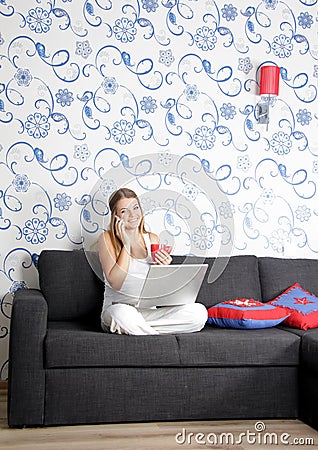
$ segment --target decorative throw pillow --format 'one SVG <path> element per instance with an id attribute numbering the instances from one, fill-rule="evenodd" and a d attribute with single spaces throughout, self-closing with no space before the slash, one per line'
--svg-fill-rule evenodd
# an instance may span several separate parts
<path id="1" fill-rule="evenodd" d="M 274 299 L 267 303 L 285 310 L 289 315 L 283 323 L 292 327 L 306 330 L 310 328 L 318 327 L 318 298 L 314 295 L 304 289 L 299 283 L 295 283 L 280 295 Z"/>
<path id="2" fill-rule="evenodd" d="M 284 310 L 271 305 L 262 303 L 253 299 L 241 298 L 231 300 L 222 302 L 208 309 L 208 318 L 207 323 L 219 326 L 225 328 L 230 328 L 251 329 L 272 327 L 282 322 L 289 314 Z"/>

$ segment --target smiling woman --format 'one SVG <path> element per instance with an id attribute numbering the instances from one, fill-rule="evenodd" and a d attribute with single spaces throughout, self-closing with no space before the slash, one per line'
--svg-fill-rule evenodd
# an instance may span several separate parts
<path id="1" fill-rule="evenodd" d="M 144 219 L 139 199 L 133 190 L 122 188 L 113 193 L 109 200 L 111 215 L 109 230 L 105 231 L 99 241 L 99 255 L 103 270 L 105 283 L 105 292 L 101 320 L 103 330 L 119 333 L 140 335 L 145 334 L 152 334 L 199 331 L 205 324 L 207 317 L 206 307 L 198 303 L 187 305 L 146 309 L 139 309 L 137 305 L 145 279 L 151 263 L 159 265 L 169 265 L 173 259 L 165 249 L 158 250 L 152 259 L 151 252 L 151 244 L 159 244 L 158 236 L 145 230 Z"/>

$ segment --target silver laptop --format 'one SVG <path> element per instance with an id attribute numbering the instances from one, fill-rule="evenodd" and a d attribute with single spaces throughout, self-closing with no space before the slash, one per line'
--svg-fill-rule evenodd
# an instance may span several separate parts
<path id="1" fill-rule="evenodd" d="M 208 264 L 182 264 L 180 265 L 151 265 L 144 283 L 139 300 L 136 306 L 140 308 L 149 308 L 159 306 L 171 306 L 182 305 L 195 302 L 207 269 Z"/>

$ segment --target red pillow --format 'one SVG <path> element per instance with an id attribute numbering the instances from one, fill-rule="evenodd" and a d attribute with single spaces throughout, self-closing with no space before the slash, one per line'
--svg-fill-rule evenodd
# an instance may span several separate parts
<path id="1" fill-rule="evenodd" d="M 225 328 L 235 328 L 246 329 L 265 328 L 272 327 L 282 322 L 289 315 L 283 309 L 275 307 L 267 303 L 267 304 L 262 303 L 253 299 L 241 298 L 222 302 L 208 309 L 208 318 L 207 323 L 219 326 Z"/>
<path id="2" fill-rule="evenodd" d="M 305 330 L 318 327 L 318 298 L 313 294 L 305 290 L 299 283 L 296 283 L 291 286 L 280 295 L 274 299 L 267 303 L 280 308 L 290 315 L 285 319 L 284 323 L 292 327 Z"/>

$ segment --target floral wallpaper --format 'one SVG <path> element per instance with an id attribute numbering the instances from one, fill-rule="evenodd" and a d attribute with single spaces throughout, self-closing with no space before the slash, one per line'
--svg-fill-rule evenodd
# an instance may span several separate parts
<path id="1" fill-rule="evenodd" d="M 0 0 L 0 334 L 0 379 L 7 379 L 8 347 L 12 298 L 15 290 L 37 287 L 37 262 L 40 252 L 47 248 L 89 248 L 108 221 L 107 198 L 117 188 L 125 184 L 135 189 L 141 198 L 148 226 L 165 240 L 173 243 L 176 252 L 215 254 L 249 254 L 288 257 L 298 256 L 316 258 L 318 250 L 317 227 L 318 138 L 317 125 L 318 45 L 317 41 L 318 15 L 317 0 L 253 0 L 247 1 L 177 0 Z M 259 96 L 260 68 L 264 65 L 280 66 L 280 87 L 278 97 Z M 269 124 L 261 124 L 258 118 L 258 104 L 269 104 Z"/>

